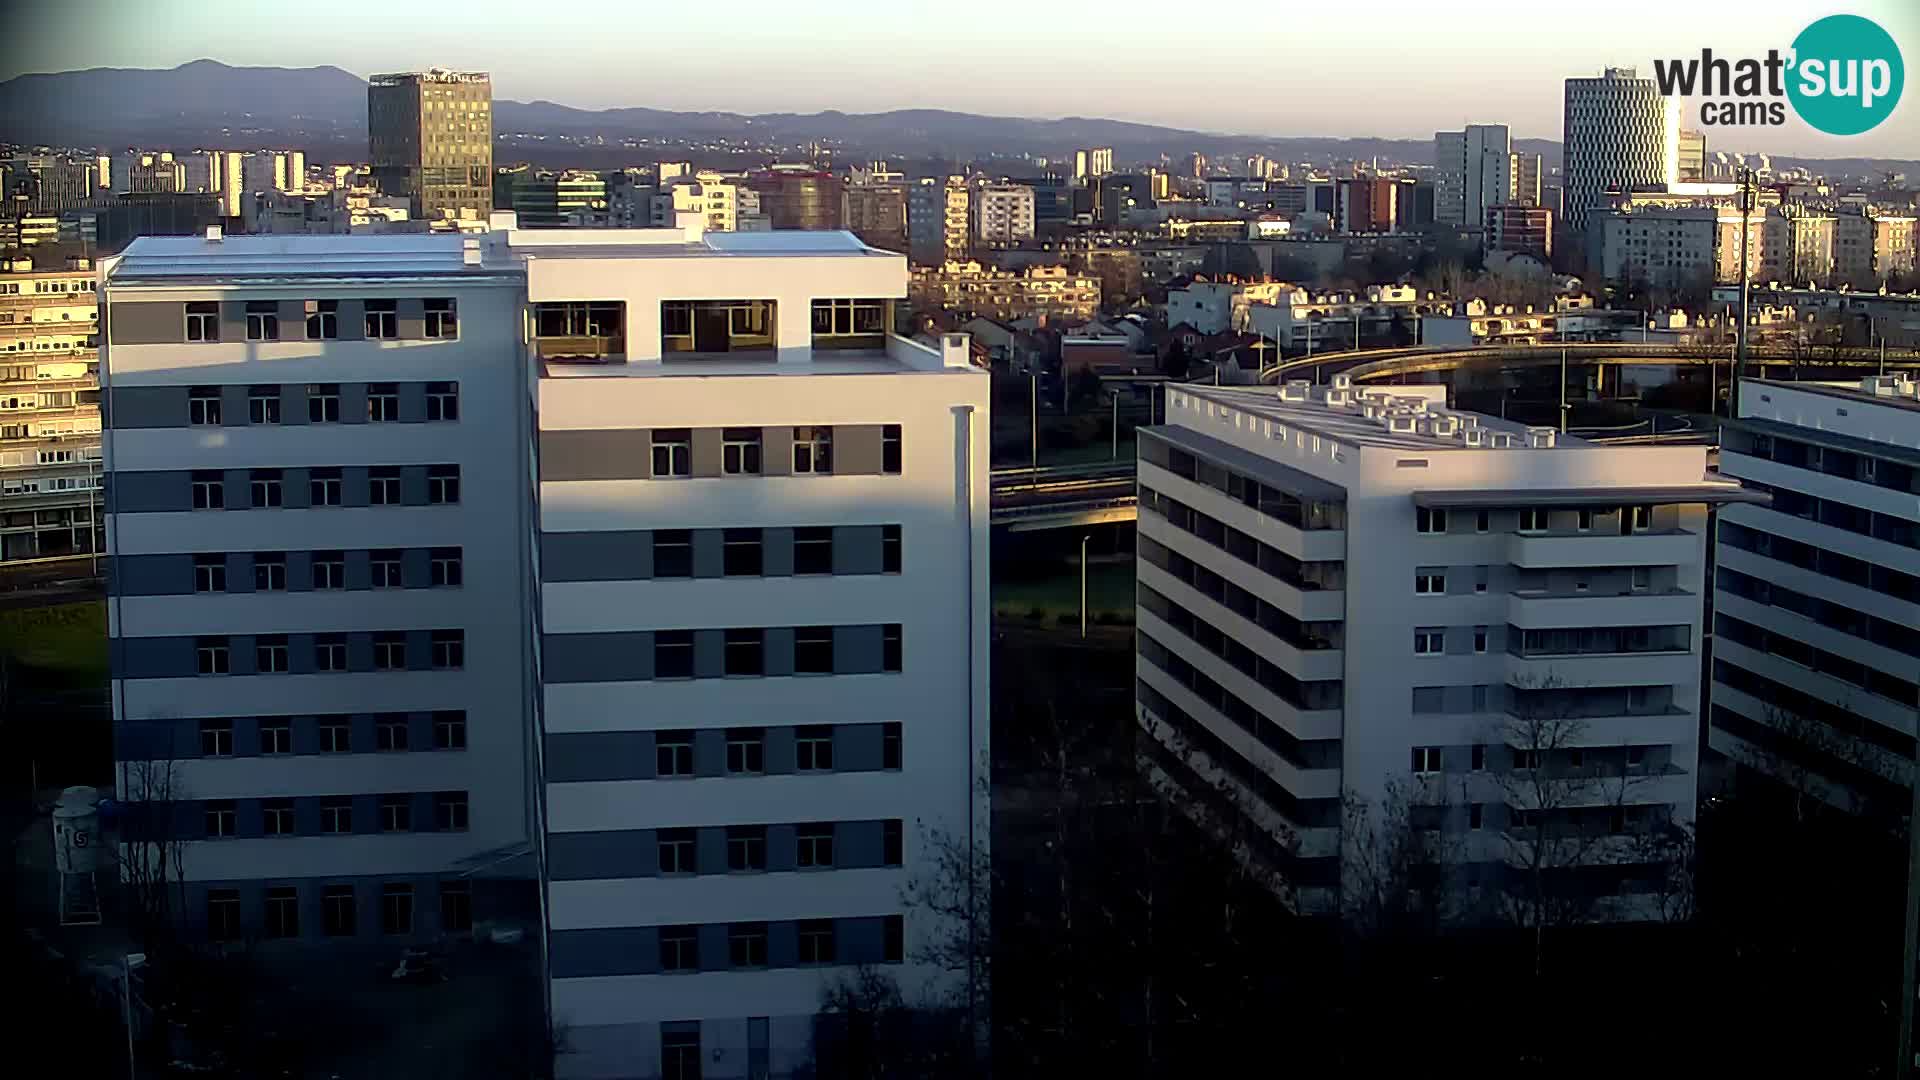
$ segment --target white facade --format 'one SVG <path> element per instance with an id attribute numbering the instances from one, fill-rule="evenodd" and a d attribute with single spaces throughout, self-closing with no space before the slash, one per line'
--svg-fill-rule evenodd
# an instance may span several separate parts
<path id="1" fill-rule="evenodd" d="M 1590 248 L 1600 252 L 1594 267 L 1606 281 L 1642 281 L 1665 288 L 1680 288 L 1709 284 L 1716 279 L 1722 232 L 1721 211 L 1711 207 L 1694 209 L 1655 209 L 1630 213 L 1608 212 L 1590 216 Z M 1730 221 L 1734 243 L 1738 242 L 1739 215 L 1735 212 Z M 1729 253 L 1737 269 L 1738 250 Z"/>
<path id="2" fill-rule="evenodd" d="M 97 515 L 101 470 L 97 343 L 98 327 L 94 272 L 86 270 L 0 271 L 0 562 L 99 552 Z"/>
<path id="3" fill-rule="evenodd" d="M 1509 126 L 1502 124 L 1468 125 L 1461 131 L 1435 133 L 1435 221 L 1467 227 L 1485 222 L 1487 208 L 1512 201 L 1515 189 L 1514 164 Z"/>
<path id="4" fill-rule="evenodd" d="M 1035 206 L 1033 189 L 1022 185 L 997 184 L 981 186 L 972 193 L 973 235 L 978 241 L 991 246 L 1014 246 L 1033 237 L 1035 229 Z"/>
<path id="5" fill-rule="evenodd" d="M 709 231 L 766 231 L 766 223 L 760 212 L 759 193 L 732 178 L 716 172 L 703 171 L 690 177 L 678 176 L 668 182 L 671 186 L 652 197 L 651 225 L 668 228 L 681 220 L 680 215 L 689 212 L 700 213 Z"/>
<path id="6" fill-rule="evenodd" d="M 1632 68 L 1610 68 L 1599 78 L 1572 78 L 1566 79 L 1562 169 L 1563 219 L 1571 231 L 1584 231 L 1592 208 L 1601 205 L 1605 191 L 1677 183 L 1679 145 L 1678 104 L 1663 97 L 1652 79 L 1639 78 Z"/>
<path id="7" fill-rule="evenodd" d="M 1611 833 L 1651 830 L 1692 815 L 1700 687 L 1705 505 L 1737 496 L 1737 487 L 1706 483 L 1703 447 L 1607 448 L 1443 407 L 1442 387 L 1352 388 L 1338 375 L 1332 388 L 1181 389 L 1170 394 L 1165 427 L 1143 433 L 1140 465 L 1140 711 L 1143 725 L 1171 749 L 1192 754 L 1182 767 L 1230 783 L 1281 842 L 1303 906 L 1324 908 L 1337 902 L 1342 797 L 1380 803 L 1396 781 L 1457 837 L 1468 860 L 1498 870 L 1522 815 L 1537 810 L 1507 781 L 1524 768 L 1519 750 L 1542 750 L 1548 768 L 1588 769 L 1624 788 Z M 1553 743 L 1522 747 L 1515 729 L 1543 716 L 1560 722 Z"/>
<path id="8" fill-rule="evenodd" d="M 1920 438 L 1920 392 L 1909 378 L 1891 376 L 1840 385 L 1743 380 L 1739 387 L 1738 418 L 1728 426 L 1721 455 L 1721 471 L 1773 496 L 1771 506 L 1733 506 L 1722 512 L 1718 528 L 1715 647 L 1709 737 L 1712 750 L 1739 766 L 1774 775 L 1806 793 L 1853 811 L 1878 804 L 1896 815 L 1906 807 L 1912 776 L 1920 647 Z"/>
<path id="9" fill-rule="evenodd" d="M 1284 294 L 1294 294 L 1294 286 L 1283 282 L 1243 283 L 1194 282 L 1184 288 L 1169 290 L 1166 305 L 1166 323 L 1170 327 L 1184 322 L 1203 334 L 1220 333 L 1230 329 L 1243 330 L 1249 325 L 1251 304 L 1276 304 Z"/>

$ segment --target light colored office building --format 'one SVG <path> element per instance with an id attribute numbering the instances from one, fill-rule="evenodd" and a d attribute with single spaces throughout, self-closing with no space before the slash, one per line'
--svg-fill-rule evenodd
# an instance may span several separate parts
<path id="1" fill-rule="evenodd" d="M 0 562 L 101 552 L 104 534 L 97 525 L 101 467 L 95 273 L 83 264 L 68 270 L 13 270 L 0 267 Z"/>
<path id="2" fill-rule="evenodd" d="M 1140 723 L 1156 740 L 1155 768 L 1180 785 L 1225 786 L 1277 841 L 1270 851 L 1306 909 L 1329 909 L 1340 899 L 1343 797 L 1382 807 L 1392 784 L 1457 848 L 1478 889 L 1500 891 L 1511 868 L 1554 846 L 1538 838 L 1575 828 L 1603 838 L 1590 856 L 1597 895 L 1611 897 L 1635 875 L 1638 840 L 1692 816 L 1699 722 L 1707 506 L 1743 496 L 1736 485 L 1706 482 L 1704 447 L 1607 447 L 1444 407 L 1441 386 L 1354 387 L 1339 375 L 1328 388 L 1297 382 L 1262 390 L 1183 387 L 1169 393 L 1165 425 L 1140 433 L 1137 692 Z"/>
<path id="3" fill-rule="evenodd" d="M 1112 147 L 1078 149 L 1074 150 L 1074 179 L 1084 182 L 1114 173 L 1114 161 Z"/>
<path id="4" fill-rule="evenodd" d="M 1564 205 L 1562 219 L 1570 230 L 1583 233 L 1594 208 L 1602 205 L 1607 190 L 1628 191 L 1636 187 L 1673 184 L 1678 181 L 1679 132 L 1677 103 L 1663 97 L 1652 79 L 1639 78 L 1634 68 L 1608 68 L 1600 78 L 1570 78 L 1565 81 L 1562 184 Z"/>
<path id="5" fill-rule="evenodd" d="M 761 212 L 760 193 L 746 186 L 742 179 L 711 171 L 702 171 L 696 174 L 677 174 L 665 183 L 666 188 L 651 198 L 651 224 L 656 227 L 671 227 L 686 212 L 696 212 L 702 215 L 707 231 L 765 231 L 770 227 Z"/>
<path id="6" fill-rule="evenodd" d="M 1033 238 L 1035 230 L 1035 196 L 1032 188 L 1013 184 L 992 184 L 979 186 L 971 194 L 974 240 L 989 247 L 1011 247 Z"/>
<path id="7" fill-rule="evenodd" d="M 105 271 L 115 678 L 124 796 L 161 760 L 178 767 L 190 920 L 211 934 L 400 944 L 496 922 L 539 928 L 562 1076 L 790 1076 L 808 1064 L 822 988 L 859 965 L 881 966 L 912 996 L 959 988 L 919 957 L 950 928 L 901 898 L 908 879 L 934 871 L 938 836 L 985 851 L 988 732 L 988 381 L 959 335 L 928 348 L 891 333 L 907 263 L 843 233 L 712 233 L 692 214 L 678 229 L 499 231 L 480 236 L 141 239 Z"/>
<path id="8" fill-rule="evenodd" d="M 1717 537 L 1714 641 L 1709 747 L 1732 764 L 1734 784 L 1750 769 L 1853 812 L 1877 808 L 1897 818 L 1909 805 L 1917 709 L 1920 703 L 1920 383 L 1891 374 L 1842 384 L 1741 380 L 1736 418 L 1724 428 L 1721 471 L 1772 497 L 1771 505 L 1730 506 L 1720 515 Z"/>
<path id="9" fill-rule="evenodd" d="M 1461 131 L 1435 133 L 1435 221 L 1458 226 L 1475 226 L 1483 223 L 1487 208 L 1513 201 L 1515 178 L 1509 126 L 1503 124 L 1468 125 Z"/>

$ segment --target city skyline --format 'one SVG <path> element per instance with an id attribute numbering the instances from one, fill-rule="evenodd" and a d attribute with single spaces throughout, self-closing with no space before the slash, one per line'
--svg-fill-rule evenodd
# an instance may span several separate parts
<path id="1" fill-rule="evenodd" d="M 1394 1 L 1363 26 L 1320 13 L 1252 17 L 1247 32 L 1231 40 L 1177 27 L 1156 31 L 1150 48 L 1166 65 L 1102 64 L 1097 57 L 1144 46 L 1129 22 L 1074 28 L 1066 53 L 1052 34 L 996 35 L 991 55 L 971 49 L 926 50 L 912 14 L 862 2 L 845 5 L 829 31 L 798 20 L 781 5 L 753 2 L 723 28 L 675 27 L 673 38 L 620 27 L 623 11 L 593 0 L 567 26 L 602 20 L 610 32 L 558 42 L 513 22 L 513 34 L 478 32 L 452 44 L 437 37 L 427 16 L 346 0 L 337 20 L 291 39 L 264 40 L 249 32 L 239 4 L 216 2 L 162 18 L 124 0 L 98 0 L 60 5 L 34 0 L 15 15 L 23 48 L 0 53 L 0 76 L 102 67 L 165 68 L 207 57 L 235 65 L 337 66 L 357 74 L 438 66 L 488 70 L 502 100 L 553 101 L 584 109 L 635 107 L 748 113 L 869 112 L 929 108 L 1014 117 L 1086 116 L 1259 137 L 1367 137 L 1422 139 L 1466 123 L 1507 123 L 1517 138 L 1560 138 L 1562 80 L 1629 65 L 1650 76 L 1653 60 L 1709 48 L 1732 57 L 1785 47 L 1815 13 L 1786 3 L 1690 5 L 1682 11 L 1635 0 L 1564 47 L 1540 48 L 1503 27 L 1532 12 L 1515 3 L 1491 6 L 1474 22 Z M 1792 116 L 1784 127 L 1710 127 L 1711 148 L 1813 157 L 1920 157 L 1920 125 L 1911 124 L 1914 107 L 1906 103 L 1884 123 L 1859 137 L 1822 136 Z M 1201 55 L 1210 71 L 1243 70 L 1245 93 L 1183 94 L 1182 57 Z M 1852 10 L 1879 22 L 1899 41 L 1920 41 L 1920 15 L 1908 5 L 1870 1 Z M 1390 50 L 1366 30 L 1382 25 L 1438 48 Z M 389 31 L 372 39 L 350 28 L 367 25 L 358 11 Z M 1696 111 L 1683 103 L 1682 124 L 1695 125 Z"/>

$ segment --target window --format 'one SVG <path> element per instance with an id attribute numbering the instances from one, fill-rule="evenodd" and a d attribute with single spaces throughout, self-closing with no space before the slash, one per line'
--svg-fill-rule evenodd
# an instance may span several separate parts
<path id="1" fill-rule="evenodd" d="M 293 800 L 284 798 L 264 800 L 262 804 L 263 824 L 263 833 L 268 836 L 292 836 L 296 830 Z"/>
<path id="2" fill-rule="evenodd" d="M 1424 775 L 1436 773 L 1441 770 L 1441 747 L 1413 747 L 1412 752 L 1412 771 L 1417 775 Z"/>
<path id="3" fill-rule="evenodd" d="M 902 669 L 903 655 L 903 624 L 885 624 L 882 628 L 882 671 L 899 673 Z"/>
<path id="4" fill-rule="evenodd" d="M 1649 591 L 1651 587 L 1651 567 L 1631 567 L 1630 576 L 1630 587 L 1633 592 L 1642 592 Z"/>
<path id="5" fill-rule="evenodd" d="M 271 938 L 291 938 L 299 936 L 299 903 L 297 889 L 292 887 L 271 887 L 266 891 L 264 917 L 266 935 Z"/>
<path id="6" fill-rule="evenodd" d="M 1444 629 L 1421 628 L 1414 632 L 1414 654 L 1422 656 L 1440 655 L 1444 653 Z"/>
<path id="7" fill-rule="evenodd" d="M 339 551 L 318 551 L 312 555 L 312 587 L 316 590 L 336 590 L 344 588 L 344 572 L 345 564 L 344 553 Z"/>
<path id="8" fill-rule="evenodd" d="M 389 671 L 405 670 L 407 666 L 406 636 L 404 632 L 395 631 L 377 632 L 373 638 L 374 670 Z"/>
<path id="9" fill-rule="evenodd" d="M 197 672 L 201 675 L 225 675 L 229 673 L 229 646 L 228 639 L 224 637 L 204 637 L 196 640 L 196 652 Z"/>
<path id="10" fill-rule="evenodd" d="M 260 674 L 285 673 L 289 671 L 288 641 L 284 635 L 261 636 L 256 639 L 256 669 Z"/>
<path id="11" fill-rule="evenodd" d="M 219 306 L 217 302 L 190 302 L 185 305 L 186 331 L 186 339 L 190 342 L 217 342 L 219 338 Z"/>
<path id="12" fill-rule="evenodd" d="M 1584 767 L 1585 763 L 1584 750 L 1579 748 L 1574 748 L 1567 751 L 1568 764 L 1571 768 L 1578 769 Z"/>
<path id="13" fill-rule="evenodd" d="M 236 812 L 234 800 L 211 800 L 204 803 L 205 829 L 207 838 L 224 838 L 236 836 Z"/>
<path id="14" fill-rule="evenodd" d="M 826 474 L 832 472 L 832 428 L 824 426 L 794 427 L 793 432 L 793 473 L 798 474 Z"/>
<path id="15" fill-rule="evenodd" d="M 251 471 L 249 482 L 250 505 L 255 508 L 276 508 L 283 506 L 282 476 L 279 469 L 257 469 Z"/>
<path id="16" fill-rule="evenodd" d="M 1418 714 L 1427 714 L 1445 712 L 1445 687 L 1435 687 L 1413 687 L 1411 697 L 1411 712 Z"/>
<path id="17" fill-rule="evenodd" d="M 207 895 L 207 933 L 210 940 L 220 942 L 237 940 L 241 933 L 241 907 L 239 891 L 235 889 L 209 889 Z"/>
<path id="18" fill-rule="evenodd" d="M 900 425 L 884 425 L 882 429 L 882 472 L 889 474 L 899 474 L 902 470 L 902 430 Z"/>
<path id="19" fill-rule="evenodd" d="M 729 926 L 729 964 L 736 968 L 755 968 L 767 966 L 767 930 L 764 923 L 740 923 Z"/>
<path id="20" fill-rule="evenodd" d="M 1477 654 L 1483 654 L 1487 652 L 1488 644 L 1488 628 L 1484 626 L 1475 626 L 1473 640 L 1473 651 Z"/>
<path id="21" fill-rule="evenodd" d="M 700 1038 L 697 1023 L 685 1028 L 670 1028 L 663 1023 L 661 1039 L 661 1061 L 660 1074 L 663 1080 L 701 1080 L 702 1074 Z M 665 951 L 665 942 L 663 933 L 663 959 Z"/>
<path id="22" fill-rule="evenodd" d="M 464 631 L 459 629 L 431 631 L 431 659 L 432 667 L 437 670 L 458 670 L 464 668 Z"/>
<path id="23" fill-rule="evenodd" d="M 665 971 L 691 971 L 698 969 L 698 949 L 697 928 L 689 926 L 660 927 L 659 935 L 661 969 Z M 697 1071 L 690 1075 L 697 1076 Z"/>
<path id="24" fill-rule="evenodd" d="M 694 651 L 693 632 L 684 630 L 662 630 L 654 633 L 654 677 L 658 679 L 689 678 L 694 677 Z"/>
<path id="25" fill-rule="evenodd" d="M 430 551 L 430 584 L 434 587 L 459 587 L 462 583 L 462 552 L 460 548 L 437 548 Z"/>
<path id="26" fill-rule="evenodd" d="M 315 669 L 320 672 L 342 672 L 347 670 L 347 648 L 345 634 L 322 634 L 315 637 Z"/>
<path id="27" fill-rule="evenodd" d="M 1489 691 L 1489 685 L 1474 685 L 1471 689 L 1471 709 L 1475 712 L 1484 712 L 1488 709 Z"/>
<path id="28" fill-rule="evenodd" d="M 1592 529 L 1594 513 L 1591 509 L 1582 508 L 1576 511 L 1576 529 L 1580 532 L 1588 532 Z"/>
<path id="29" fill-rule="evenodd" d="M 722 434 L 722 469 L 726 475 L 754 475 L 762 472 L 762 433 L 760 428 L 724 428 Z"/>
<path id="30" fill-rule="evenodd" d="M 285 554 L 277 552 L 258 552 L 253 555 L 253 567 L 254 589 L 258 591 L 284 591 L 287 587 Z"/>
<path id="31" fill-rule="evenodd" d="M 341 506 L 343 497 L 343 477 L 342 470 L 338 468 L 316 468 L 310 471 L 310 504 L 315 507 Z"/>
<path id="32" fill-rule="evenodd" d="M 833 673 L 834 657 L 833 629 L 829 627 L 799 627 L 795 632 L 794 673 L 799 674 L 829 674 Z"/>
<path id="33" fill-rule="evenodd" d="M 738 528 L 723 530 L 723 573 L 727 576 L 759 576 L 763 571 L 762 544 L 762 534 L 759 528 Z"/>
<path id="34" fill-rule="evenodd" d="M 690 475 L 691 433 L 689 429 L 654 429 L 651 436 L 652 464 L 652 477 L 681 477 Z"/>
<path id="35" fill-rule="evenodd" d="M 799 949 L 799 964 L 830 964 L 835 962 L 836 953 L 834 923 L 831 919 L 801 920 L 798 925 Z"/>
<path id="36" fill-rule="evenodd" d="M 400 468 L 391 466 L 373 467 L 369 469 L 369 504 L 374 505 L 401 505 L 401 489 Z"/>
<path id="37" fill-rule="evenodd" d="M 434 738 L 434 749 L 439 750 L 464 750 L 467 746 L 467 722 L 466 715 L 463 711 L 454 710 L 436 712 L 433 716 Z"/>
<path id="38" fill-rule="evenodd" d="M 658 870 L 663 875 L 683 875 L 696 873 L 695 834 L 693 829 L 662 829 L 657 832 L 658 858 Z"/>
<path id="39" fill-rule="evenodd" d="M 305 333 L 308 340 L 334 339 L 338 337 L 338 300 L 319 300 L 307 302 L 307 308 Z"/>
<path id="40" fill-rule="evenodd" d="M 444 381 L 427 383 L 426 399 L 427 421 L 432 422 L 451 422 L 459 419 L 459 398 L 457 382 Z"/>
<path id="41" fill-rule="evenodd" d="M 1646 762 L 1646 747 L 1637 745 L 1627 747 L 1627 765 L 1631 768 L 1642 768 Z"/>
<path id="42" fill-rule="evenodd" d="M 793 571 L 796 575 L 829 574 L 833 573 L 833 531 L 831 527 L 803 527 L 794 529 Z"/>
<path id="43" fill-rule="evenodd" d="M 1475 772 L 1485 771 L 1486 766 L 1486 744 L 1474 744 L 1471 749 L 1471 769 Z"/>
<path id="44" fill-rule="evenodd" d="M 212 719 L 200 721 L 200 752 L 203 757 L 224 757 L 233 755 L 233 728 L 231 719 Z"/>
<path id="45" fill-rule="evenodd" d="M 683 578 L 692 576 L 692 555 L 691 532 L 687 530 L 657 530 L 652 533 L 653 553 L 653 577 L 658 578 Z"/>
<path id="46" fill-rule="evenodd" d="M 472 927 L 471 892 L 469 883 L 462 881 L 444 881 L 439 884 L 442 932 L 459 933 L 469 932 Z"/>
<path id="47" fill-rule="evenodd" d="M 1415 584 L 1415 592 L 1419 595 L 1439 595 L 1445 593 L 1445 576 L 1443 572 L 1430 570 L 1424 570 L 1416 573 Z"/>
<path id="48" fill-rule="evenodd" d="M 899 914 L 883 916 L 883 963 L 904 963 L 904 916 Z"/>
<path id="49" fill-rule="evenodd" d="M 766 869 L 766 830 L 764 826 L 733 826 L 726 829 L 729 872 L 760 872 Z"/>
<path id="50" fill-rule="evenodd" d="M 405 714 L 387 713 L 378 715 L 375 722 L 376 748 L 383 752 L 394 752 L 407 751 L 409 744 L 408 720 Z"/>
<path id="51" fill-rule="evenodd" d="M 1513 769 L 1522 771 L 1535 769 L 1539 768 L 1542 756 L 1542 751 L 1538 749 L 1513 749 L 1512 754 Z"/>
<path id="52" fill-rule="evenodd" d="M 452 298 L 429 298 L 424 301 L 425 313 L 425 336 L 429 338 L 452 338 L 457 336 L 457 322 L 455 302 Z"/>
<path id="53" fill-rule="evenodd" d="M 222 422 L 222 403 L 221 392 L 218 387 L 203 387 L 193 387 L 189 393 L 189 424 L 196 426 L 219 426 Z"/>
<path id="54" fill-rule="evenodd" d="M 1544 532 L 1548 529 L 1549 519 L 1548 511 L 1538 508 L 1523 508 L 1519 513 L 1519 522 L 1518 531 L 1525 533 L 1539 533 Z"/>
<path id="55" fill-rule="evenodd" d="M 256 387 L 248 389 L 249 423 L 256 425 L 279 425 L 282 421 L 280 392 L 278 387 Z"/>
<path id="56" fill-rule="evenodd" d="M 1476 515 L 1476 532 L 1485 533 L 1489 531 L 1490 523 L 1490 512 L 1485 510 L 1479 510 Z"/>
<path id="57" fill-rule="evenodd" d="M 435 826 L 438 831 L 447 832 L 466 832 L 469 827 L 469 806 L 467 792 L 441 792 L 434 795 Z"/>
<path id="58" fill-rule="evenodd" d="M 1419 506 L 1416 510 L 1416 532 L 1423 534 L 1443 534 L 1447 532 L 1447 512 L 1443 509 L 1436 509 Z"/>
<path id="59" fill-rule="evenodd" d="M 356 931 L 356 904 L 352 885 L 328 885 L 323 887 L 322 896 L 323 932 L 329 936 L 352 936 Z"/>
<path id="60" fill-rule="evenodd" d="M 397 384 L 393 383 L 371 383 L 368 388 L 367 401 L 367 418 L 370 423 L 397 422 L 399 418 L 399 400 Z"/>
<path id="61" fill-rule="evenodd" d="M 403 883 L 389 883 L 382 886 L 381 905 L 381 927 L 384 934 L 411 934 L 413 927 L 414 890 L 412 885 Z"/>
<path id="62" fill-rule="evenodd" d="M 390 299 L 367 299 L 365 303 L 364 313 L 365 337 L 369 339 L 393 339 L 398 337 L 397 310 L 397 301 Z"/>
<path id="63" fill-rule="evenodd" d="M 882 530 L 882 572 L 896 574 L 902 572 L 902 527 L 898 525 L 883 525 Z"/>
<path id="64" fill-rule="evenodd" d="M 661 777 L 691 777 L 694 771 L 693 754 L 693 734 L 687 731 L 664 731 L 656 734 L 656 776 Z"/>
<path id="65" fill-rule="evenodd" d="M 823 298 L 813 300 L 811 310 L 811 333 L 816 336 L 829 337 L 885 334 L 886 301 L 874 299 Z"/>
<path id="66" fill-rule="evenodd" d="M 1475 579 L 1474 590 L 1476 594 L 1483 594 L 1487 591 L 1489 580 L 1489 568 L 1485 566 L 1475 567 Z"/>
<path id="67" fill-rule="evenodd" d="M 888 770 L 897 770 L 903 768 L 903 740 L 902 725 L 898 722 L 887 722 L 882 724 L 882 768 Z"/>
<path id="68" fill-rule="evenodd" d="M 1468 826 L 1470 830 L 1481 830 L 1483 823 L 1483 805 L 1479 803 L 1473 803 L 1468 806 Z"/>
<path id="69" fill-rule="evenodd" d="M 224 483 L 222 475 L 217 471 L 195 471 L 192 475 L 192 509 L 200 510 L 224 508 Z"/>
<path id="70" fill-rule="evenodd" d="M 1648 505 L 1636 505 L 1629 508 L 1629 512 L 1622 517 L 1626 520 L 1631 532 L 1644 532 L 1652 529 L 1652 507 Z"/>
<path id="71" fill-rule="evenodd" d="M 460 503 L 460 466 L 451 464 L 428 466 L 428 503 L 443 505 Z"/>
<path id="72" fill-rule="evenodd" d="M 195 592 L 200 593 L 224 592 L 226 588 L 226 561 L 224 555 L 198 555 L 194 557 L 195 575 Z"/>
<path id="73" fill-rule="evenodd" d="M 797 827 L 797 865 L 802 868 L 831 868 L 834 864 L 834 826 L 830 823 L 802 824 Z"/>
<path id="74" fill-rule="evenodd" d="M 370 552 L 370 564 L 371 586 L 377 589 L 402 587 L 402 556 L 399 550 L 386 549 Z"/>
<path id="75" fill-rule="evenodd" d="M 274 341 L 279 339 L 278 304 L 272 301 L 248 301 L 245 306 L 247 339 L 255 341 Z"/>
<path id="76" fill-rule="evenodd" d="M 320 753 L 351 753 L 351 724 L 346 716 L 324 716 L 318 719 L 317 728 L 319 737 Z"/>
<path id="77" fill-rule="evenodd" d="M 883 864 L 889 866 L 899 866 L 903 864 L 904 844 L 904 823 L 899 819 L 890 819 L 883 822 Z"/>
<path id="78" fill-rule="evenodd" d="M 338 384 L 311 384 L 307 386 L 309 422 L 315 424 L 340 422 L 340 393 Z"/>
<path id="79" fill-rule="evenodd" d="M 801 771 L 825 771 L 833 769 L 833 730 L 830 725 L 800 727 L 796 730 L 796 768 Z"/>
<path id="80" fill-rule="evenodd" d="M 320 813 L 322 832 L 330 834 L 346 834 L 352 832 L 352 800 L 348 797 L 329 797 L 321 800 Z"/>

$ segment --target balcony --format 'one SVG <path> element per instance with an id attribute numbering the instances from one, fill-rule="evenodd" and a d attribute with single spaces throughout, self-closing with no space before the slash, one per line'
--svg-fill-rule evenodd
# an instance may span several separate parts
<path id="1" fill-rule="evenodd" d="M 1702 610 L 1701 598 L 1697 594 L 1678 590 L 1663 592 L 1640 591 L 1611 594 L 1589 593 L 1553 594 L 1544 591 L 1514 590 L 1508 596 L 1508 622 L 1521 629 L 1594 626 L 1637 626 L 1691 624 L 1700 618 Z"/>
<path id="2" fill-rule="evenodd" d="M 551 337 L 536 337 L 533 341 L 535 356 L 544 361 L 571 362 L 596 362 L 625 359 L 626 343 L 623 336 L 568 335 Z"/>
<path id="3" fill-rule="evenodd" d="M 1640 532 L 1627 535 L 1588 533 L 1510 533 L 1507 542 L 1508 563 L 1523 568 L 1542 569 L 1618 566 L 1674 566 L 1699 564 L 1703 557 L 1703 537 L 1698 533 L 1686 530 Z"/>

